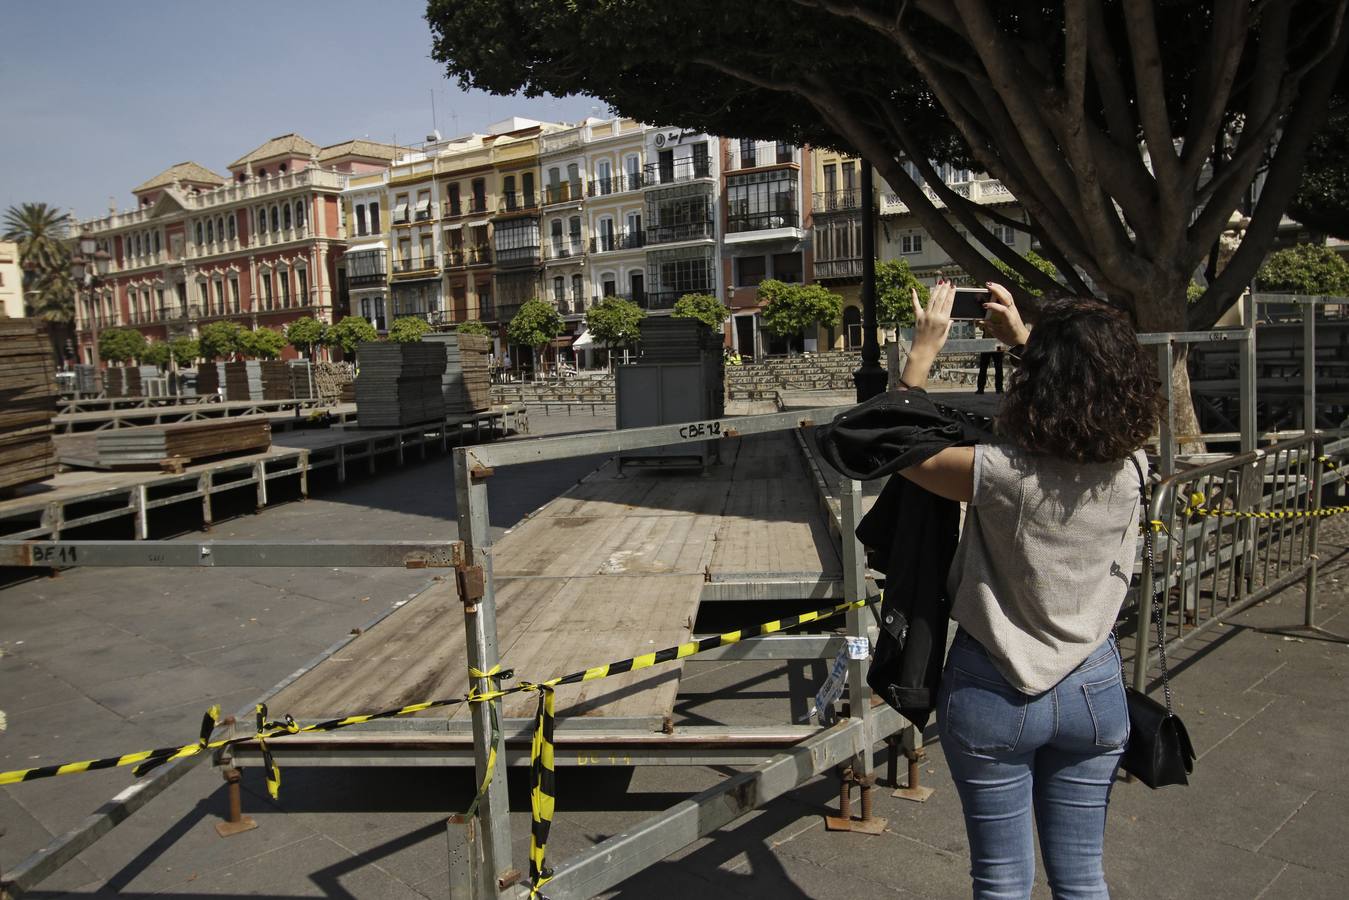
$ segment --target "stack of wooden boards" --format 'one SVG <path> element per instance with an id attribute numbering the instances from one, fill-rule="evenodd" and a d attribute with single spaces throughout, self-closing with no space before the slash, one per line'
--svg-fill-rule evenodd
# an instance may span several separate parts
<path id="1" fill-rule="evenodd" d="M 251 361 L 225 363 L 226 400 L 248 401 L 290 399 L 290 376 L 285 362 L 277 360 Z"/>
<path id="2" fill-rule="evenodd" d="M 45 330 L 38 320 L 18 318 L 0 318 L 0 491 L 51 477 L 57 470 L 57 459 L 52 437 L 52 418 L 55 413 L 58 393 L 49 341 Z"/>
<path id="3" fill-rule="evenodd" d="M 157 466 L 179 470 L 188 463 L 205 458 L 263 451 L 270 447 L 271 433 L 270 424 L 262 417 L 243 417 L 183 422 L 171 424 L 105 430 L 95 433 L 98 466 L 108 468 Z"/>
<path id="4" fill-rule="evenodd" d="M 294 360 L 287 363 L 287 370 L 289 381 L 290 397 L 298 399 L 313 399 L 316 395 L 316 389 L 311 364 L 306 360 Z"/>
<path id="5" fill-rule="evenodd" d="M 361 343 L 358 348 L 359 373 L 354 384 L 359 427 L 399 427 L 444 419 L 446 414 L 442 386 L 446 365 L 444 343 L 420 341 L 411 343 L 385 342 Z"/>
<path id="6" fill-rule="evenodd" d="M 200 364 L 197 370 L 196 384 L 195 389 L 197 394 L 201 396 L 210 396 L 217 395 L 223 382 L 223 372 L 225 363 L 207 362 Z"/>
<path id="7" fill-rule="evenodd" d="M 466 415 L 487 409 L 490 405 L 490 375 L 488 361 L 491 342 L 487 336 L 447 332 L 424 335 L 422 341 L 444 345 L 446 362 L 441 381 L 446 415 Z"/>
<path id="8" fill-rule="evenodd" d="M 96 394 L 101 390 L 100 381 L 97 368 L 92 365 L 78 364 L 74 366 L 75 378 L 75 390 L 82 394 Z"/>
<path id="9" fill-rule="evenodd" d="M 312 366 L 313 377 L 318 397 L 327 400 L 335 400 L 346 403 L 355 402 L 354 387 L 354 372 L 350 363 L 340 363 L 321 361 Z"/>

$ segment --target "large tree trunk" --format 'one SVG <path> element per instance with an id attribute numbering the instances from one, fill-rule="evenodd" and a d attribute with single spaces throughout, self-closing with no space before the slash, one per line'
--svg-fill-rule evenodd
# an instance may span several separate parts
<path id="1" fill-rule="evenodd" d="M 1175 299 L 1177 295 L 1183 298 L 1189 280 L 1183 278 L 1159 279 L 1152 290 L 1135 299 L 1135 317 L 1139 333 L 1177 332 L 1186 330 L 1186 303 Z M 1204 452 L 1205 444 L 1196 438 L 1201 432 L 1191 388 L 1187 364 L 1189 344 L 1175 344 L 1169 376 L 1174 413 L 1173 434 L 1177 440 L 1179 452 Z M 1159 371 L 1158 378 L 1167 378 L 1169 374 Z"/>

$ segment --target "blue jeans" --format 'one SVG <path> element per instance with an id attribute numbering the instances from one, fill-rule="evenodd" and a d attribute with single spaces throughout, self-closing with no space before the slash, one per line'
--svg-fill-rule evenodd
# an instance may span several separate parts
<path id="1" fill-rule="evenodd" d="M 961 629 L 950 649 L 938 698 L 937 717 L 944 753 L 961 799 L 970 847 L 974 898 L 981 900 L 1019 900 L 1030 896 L 1035 870 L 1033 812 L 1051 891 L 1055 898 L 1108 898 L 1102 863 L 1107 805 L 1116 770 L 1130 731 L 1119 653 L 1112 637 L 1052 689 L 1037 696 L 1024 695 L 1005 680 L 980 644 Z"/>

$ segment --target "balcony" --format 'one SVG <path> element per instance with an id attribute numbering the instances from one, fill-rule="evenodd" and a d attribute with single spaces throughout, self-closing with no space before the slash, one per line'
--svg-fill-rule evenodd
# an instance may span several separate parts
<path id="1" fill-rule="evenodd" d="M 686 182 L 711 177 L 711 161 L 707 158 L 684 157 L 668 163 L 650 163 L 644 169 L 644 186 L 648 187 Z"/>
<path id="2" fill-rule="evenodd" d="M 645 179 L 641 173 L 634 172 L 591 181 L 588 187 L 589 197 L 604 196 L 641 189 L 645 184 Z"/>
<path id="3" fill-rule="evenodd" d="M 713 222 L 707 221 L 648 226 L 643 232 L 646 245 L 653 245 L 696 240 L 711 240 L 714 236 Z"/>
<path id="4" fill-rule="evenodd" d="M 641 230 L 619 232 L 612 234 L 602 234 L 591 238 L 589 250 L 593 253 L 599 253 L 635 249 L 645 246 L 646 242 L 645 232 Z"/>
<path id="5" fill-rule="evenodd" d="M 536 193 L 510 192 L 504 192 L 498 207 L 498 212 L 503 213 L 517 212 L 538 209 L 538 197 Z"/>
<path id="6" fill-rule="evenodd" d="M 467 205 L 467 214 L 471 215 L 480 214 L 486 214 L 488 211 L 488 204 L 485 196 L 481 195 L 475 195 L 469 201 Z"/>
<path id="7" fill-rule="evenodd" d="M 851 258 L 849 259 L 823 260 L 815 260 L 813 266 L 814 279 L 822 281 L 829 280 L 861 278 L 862 272 L 862 258 Z"/>
<path id="8" fill-rule="evenodd" d="M 201 258 L 239 252 L 244 249 L 241 241 L 237 237 L 232 239 L 218 240 L 211 242 L 204 242 L 199 245 L 191 242 L 186 245 L 186 258 Z M 291 232 L 299 232 L 303 237 L 303 229 L 290 229 Z M 293 236 L 285 239 L 292 240 L 299 239 Z"/>
<path id="9" fill-rule="evenodd" d="M 427 255 L 414 255 L 404 258 L 394 260 L 394 273 L 402 275 L 417 272 L 428 272 L 437 269 L 439 265 L 435 254 Z"/>
<path id="10" fill-rule="evenodd" d="M 583 315 L 588 308 L 584 295 L 576 292 L 561 298 L 554 298 L 556 304 L 560 313 L 565 316 L 578 316 Z"/>
<path id="11" fill-rule="evenodd" d="M 715 293 L 715 289 L 708 287 L 691 287 L 686 289 L 675 290 L 649 291 L 645 293 L 643 300 L 638 302 L 645 310 L 659 310 L 672 309 L 678 300 L 685 295 L 693 293 Z"/>
<path id="12" fill-rule="evenodd" d="M 585 246 L 579 236 L 574 236 L 567 240 L 551 240 L 544 245 L 544 251 L 545 259 L 552 261 L 565 260 L 571 260 L 578 261 L 584 252 Z"/>
<path id="13" fill-rule="evenodd" d="M 640 307 L 646 295 L 644 294 L 637 295 L 636 300 L 631 293 L 616 293 L 612 294 L 593 295 L 589 306 L 594 306 L 608 299 L 619 299 L 637 303 Z"/>
<path id="14" fill-rule="evenodd" d="M 817 214 L 822 214 L 860 210 L 862 198 L 861 190 L 853 189 L 816 192 L 812 195 L 812 211 Z"/>
<path id="15" fill-rule="evenodd" d="M 570 182 L 561 184 L 548 186 L 544 188 L 543 204 L 548 205 L 561 203 L 576 202 L 582 200 L 585 193 L 581 182 Z"/>
<path id="16" fill-rule="evenodd" d="M 536 244 L 527 246 L 504 248 L 495 248 L 495 259 L 498 267 L 507 267 L 531 265 L 538 265 L 541 261 L 540 246 Z"/>
<path id="17" fill-rule="evenodd" d="M 471 247 L 451 247 L 444 255 L 444 264 L 446 269 L 460 269 L 473 266 L 490 265 L 492 261 L 492 255 L 490 246 L 473 246 Z"/>
<path id="18" fill-rule="evenodd" d="M 188 320 L 194 320 L 200 317 L 200 306 L 193 304 L 186 305 L 163 306 L 157 308 L 158 321 L 162 322 Z"/>
<path id="19" fill-rule="evenodd" d="M 1014 196 L 999 180 L 986 178 L 963 182 L 956 182 L 946 185 L 955 193 L 978 204 L 989 204 L 1015 202 Z M 878 213 L 882 216 L 907 214 L 910 208 L 899 198 L 897 193 L 892 191 L 881 195 L 878 205 Z M 922 188 L 925 195 L 940 209 L 946 205 L 930 185 L 924 184 Z"/>
<path id="20" fill-rule="evenodd" d="M 254 246 L 263 246 L 281 244 L 304 239 L 310 236 L 306 226 L 254 232 L 251 243 Z M 203 247 L 188 243 L 188 256 L 204 256 Z"/>
<path id="21" fill-rule="evenodd" d="M 210 191 L 187 195 L 185 204 L 189 209 L 204 210 L 240 201 L 251 200 L 301 188 L 321 188 L 333 190 L 340 190 L 346 187 L 349 176 L 320 169 L 315 167 L 285 174 L 276 174 L 261 178 L 254 178 L 244 182 L 235 182 Z"/>

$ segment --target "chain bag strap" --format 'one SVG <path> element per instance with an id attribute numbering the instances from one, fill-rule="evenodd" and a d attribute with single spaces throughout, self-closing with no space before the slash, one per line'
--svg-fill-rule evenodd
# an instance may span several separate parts
<path id="1" fill-rule="evenodd" d="M 1163 682 L 1165 706 L 1143 693 L 1127 686 L 1126 696 L 1130 725 L 1130 737 L 1120 764 L 1127 772 L 1152 788 L 1173 784 L 1188 784 L 1188 776 L 1193 770 L 1195 753 L 1183 721 L 1174 714 L 1163 630 L 1163 616 L 1160 592 L 1155 591 L 1150 599 L 1152 607 L 1152 625 L 1156 628 L 1158 658 Z M 1155 564 L 1154 548 L 1155 530 L 1149 520 L 1144 532 L 1144 564 L 1151 573 Z M 1140 497 L 1144 510 L 1148 509 L 1145 478 L 1136 457 L 1130 456 L 1139 474 Z M 1140 634 L 1138 642 L 1141 651 L 1144 639 Z"/>

